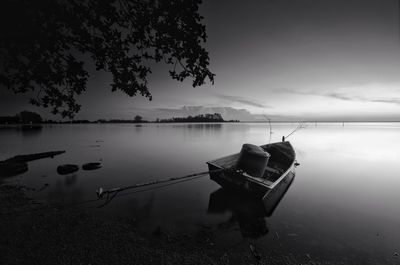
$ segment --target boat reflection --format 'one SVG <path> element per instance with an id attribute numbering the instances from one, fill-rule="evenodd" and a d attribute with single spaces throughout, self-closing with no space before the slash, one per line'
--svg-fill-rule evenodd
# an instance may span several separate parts
<path id="1" fill-rule="evenodd" d="M 244 238 L 256 239 L 266 235 L 268 233 L 268 229 L 266 221 L 266 217 L 271 217 L 273 213 L 286 193 L 293 181 L 295 176 L 294 174 L 288 174 L 277 187 L 261 200 L 228 190 L 221 188 L 211 193 L 209 198 L 208 213 L 220 213 L 231 212 L 231 217 L 226 221 L 220 224 L 219 227 L 227 228 L 234 227 L 237 222 L 241 233 Z"/>

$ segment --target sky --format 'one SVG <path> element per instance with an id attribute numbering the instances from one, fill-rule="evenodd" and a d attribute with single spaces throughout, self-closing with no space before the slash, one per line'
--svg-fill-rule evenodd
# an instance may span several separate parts
<path id="1" fill-rule="evenodd" d="M 110 93 L 111 76 L 102 72 L 93 73 L 89 81 L 87 92 L 78 98 L 83 110 L 75 118 L 80 119 L 117 118 L 129 119 L 138 114 L 147 119 L 163 118 L 218 110 L 225 113 L 225 117 L 245 120 L 269 118 L 273 120 L 323 120 L 400 121 L 400 59 L 399 0 L 250 0 L 246 1 L 204 0 L 200 10 L 207 28 L 208 39 L 205 45 L 210 54 L 210 68 L 216 75 L 214 85 L 208 84 L 193 89 L 190 80 L 180 82 L 170 79 L 166 66 L 158 65 L 150 78 L 149 87 L 153 97 L 153 102 L 141 97 L 130 98 L 121 92 Z M 49 118 L 59 118 L 50 115 L 45 111 L 29 105 L 26 98 L 0 91 L 0 115 L 14 114 L 23 108 L 36 111 Z"/>

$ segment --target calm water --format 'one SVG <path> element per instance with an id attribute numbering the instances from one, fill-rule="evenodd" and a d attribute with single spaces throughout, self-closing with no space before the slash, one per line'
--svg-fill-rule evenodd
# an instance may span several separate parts
<path id="1" fill-rule="evenodd" d="M 262 228 L 258 236 L 246 234 L 246 219 L 229 206 L 229 199 L 222 197 L 218 203 L 227 204 L 226 209 L 212 210 L 218 185 L 206 177 L 183 183 L 117 198 L 107 207 L 93 210 L 105 216 L 121 216 L 135 218 L 144 231 L 151 231 L 160 226 L 171 231 L 195 231 L 206 227 L 214 232 L 216 247 L 248 251 L 247 237 L 251 237 L 256 243 L 261 252 L 280 251 L 290 252 L 294 255 L 344 261 L 355 260 L 361 264 L 400 264 L 400 260 L 395 253 L 400 253 L 400 123 L 354 123 L 350 124 L 309 124 L 289 138 L 296 151 L 299 164 L 294 181 L 280 203 L 271 216 L 262 218 Z M 9 129 L 0 129 L 0 160 L 14 155 L 59 150 L 67 150 L 65 154 L 53 158 L 29 162 L 29 171 L 6 181 L 20 183 L 37 189 L 30 194 L 40 200 L 69 203 L 95 198 L 95 190 L 100 187 L 109 188 L 168 177 L 174 177 L 207 170 L 206 161 L 240 151 L 242 143 L 266 144 L 269 140 L 269 127 L 265 124 L 242 123 L 238 124 L 189 124 L 99 125 L 49 125 L 38 131 L 25 132 Z M 79 171 L 73 175 L 63 176 L 57 174 L 56 166 L 67 163 L 80 164 L 102 160 L 103 168 L 93 171 Z M 297 124 L 273 124 L 272 142 L 278 141 L 294 129 Z M 46 182 L 50 185 L 41 191 Z M 84 207 L 94 207 L 96 203 Z"/>

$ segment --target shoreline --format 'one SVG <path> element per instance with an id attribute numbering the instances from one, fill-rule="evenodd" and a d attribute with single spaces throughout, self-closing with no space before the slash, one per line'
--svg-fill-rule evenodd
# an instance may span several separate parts
<path id="1" fill-rule="evenodd" d="M 213 239 L 215 232 L 206 227 L 201 228 L 198 232 L 191 234 L 176 234 L 159 227 L 150 235 L 146 236 L 138 231 L 135 219 L 109 218 L 100 218 L 92 213 L 81 209 L 63 208 L 43 204 L 39 205 L 25 194 L 26 187 L 2 183 L 0 187 L 0 247 L 2 254 L 0 258 L 0 264 L 185 264 L 309 264 L 334 264 L 312 260 L 310 257 L 296 258 L 291 254 L 266 256 L 257 252 L 256 243 L 248 240 L 248 249 L 240 251 L 228 251 L 217 246 Z"/>
<path id="2" fill-rule="evenodd" d="M 114 220 L 106 220 L 99 218 L 88 212 L 77 209 L 63 209 L 48 205 L 41 205 L 38 211 L 34 200 L 26 196 L 24 187 L 2 183 L 0 187 L 0 229 L 1 233 L 0 242 L 1 250 L 0 263 L 5 264 L 159 264 L 167 261 L 173 264 L 206 264 L 215 263 L 214 258 L 205 254 L 206 250 L 202 245 L 187 244 L 189 240 L 180 236 L 172 236 L 161 230 L 150 238 L 145 238 L 136 231 L 135 220 L 124 219 Z"/>
<path id="3" fill-rule="evenodd" d="M 223 265 L 234 264 L 282 265 L 301 264 L 305 265 L 354 264 L 358 257 L 349 258 L 333 256 L 331 261 L 323 260 L 319 257 L 307 254 L 299 256 L 293 253 L 288 249 L 264 251 L 262 246 L 258 246 L 256 241 L 249 239 L 243 239 L 241 246 L 236 246 L 229 250 L 218 245 L 218 232 L 208 227 L 201 227 L 198 232 L 181 234 L 172 232 L 162 227 L 158 227 L 150 235 L 139 232 L 136 220 L 132 218 L 101 218 L 86 210 L 66 207 L 58 207 L 45 204 L 39 204 L 33 199 L 28 197 L 25 192 L 30 188 L 11 184 L 0 183 L 0 263 L 9 265 L 18 264 L 129 264 L 181 264 L 185 265 L 198 264 L 219 264 Z M 375 264 L 393 264 L 386 260 Z"/>

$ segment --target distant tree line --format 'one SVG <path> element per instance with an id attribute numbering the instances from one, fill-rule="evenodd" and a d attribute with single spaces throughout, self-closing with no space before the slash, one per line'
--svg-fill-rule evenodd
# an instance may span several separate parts
<path id="1" fill-rule="evenodd" d="M 94 121 L 86 120 L 75 120 L 63 121 L 59 121 L 47 120 L 42 123 L 52 124 L 54 123 L 61 124 L 80 124 L 99 123 L 148 123 L 149 121 L 143 119 L 140 115 L 137 115 L 133 118 L 135 119 L 99 119 Z"/>
<path id="2" fill-rule="evenodd" d="M 111 120 L 101 119 L 97 120 L 96 123 L 146 123 L 150 121 L 144 120 L 143 119 L 140 115 L 136 115 L 133 120 L 119 119 L 109 119 Z"/>
<path id="3" fill-rule="evenodd" d="M 44 120 L 38 113 L 27 111 L 22 111 L 17 114 L 13 116 L 0 116 L 0 124 L 6 125 L 21 124 L 78 124 L 101 123 L 145 123 L 149 121 L 143 119 L 140 115 L 136 115 L 133 119 L 99 119 L 95 121 L 86 120 L 86 119 L 62 121 L 57 121 L 49 119 L 50 120 Z"/>
<path id="4" fill-rule="evenodd" d="M 26 111 L 22 111 L 17 114 L 13 116 L 0 116 L 0 124 L 38 124 L 43 122 L 43 121 L 42 117 L 38 114 L 34 112 Z"/>
<path id="5" fill-rule="evenodd" d="M 162 123 L 179 122 L 240 122 L 237 120 L 233 120 L 225 121 L 222 117 L 222 115 L 218 113 L 213 113 L 215 114 L 202 114 L 194 116 L 182 117 L 174 117 L 170 119 L 164 119 L 157 121 Z"/>
<path id="6" fill-rule="evenodd" d="M 221 114 L 217 113 L 211 114 L 202 114 L 194 116 L 182 117 L 175 117 L 168 119 L 157 119 L 156 121 L 152 121 L 144 120 L 142 116 L 137 115 L 132 119 L 100 119 L 92 121 L 86 119 L 62 121 L 49 120 L 45 120 L 38 114 L 34 112 L 27 111 L 23 111 L 13 116 L 0 116 L 0 124 L 61 124 L 79 124 L 102 123 L 146 123 L 150 122 L 159 123 L 165 123 L 188 122 L 239 122 L 239 120 L 224 120 Z"/>

